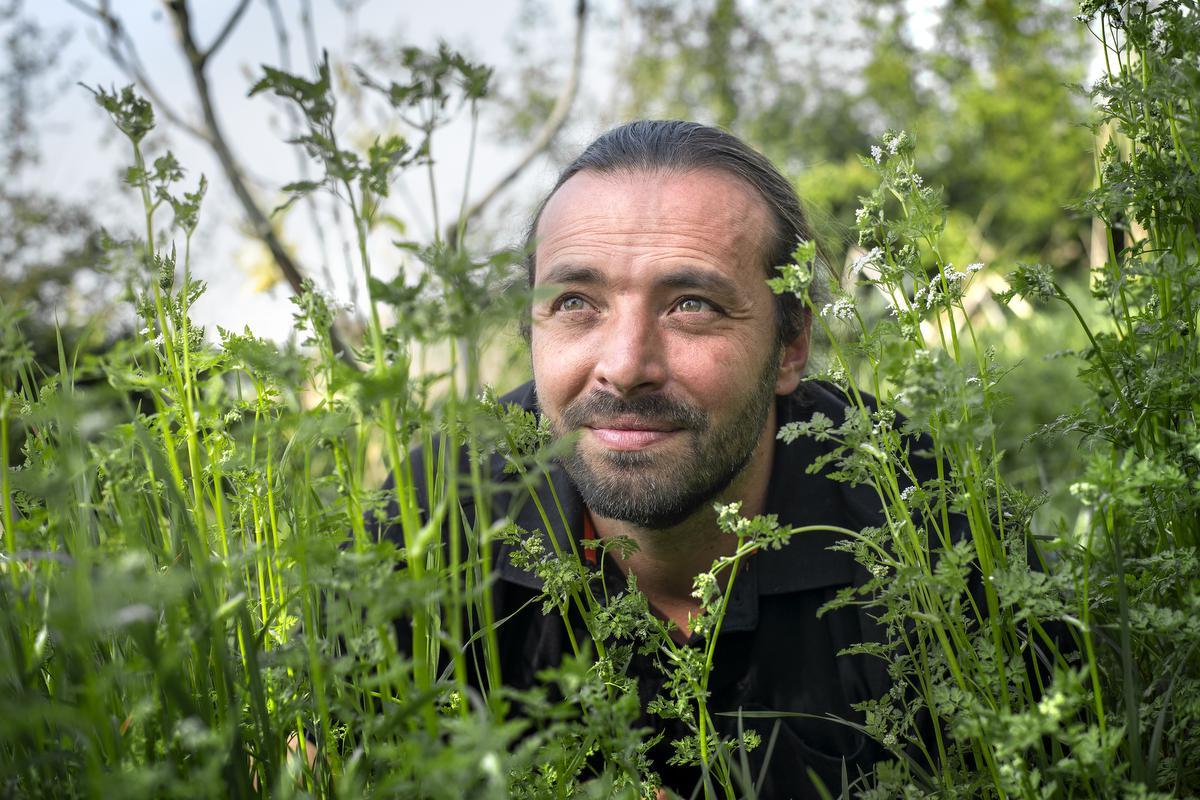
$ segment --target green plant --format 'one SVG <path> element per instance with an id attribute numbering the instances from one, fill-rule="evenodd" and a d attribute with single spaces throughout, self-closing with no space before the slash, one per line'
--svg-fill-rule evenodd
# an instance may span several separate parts
<path id="1" fill-rule="evenodd" d="M 879 173 L 881 187 L 863 200 L 857 225 L 865 254 L 855 266 L 860 281 L 882 294 L 893 318 L 868 324 L 847 295 L 813 311 L 827 329 L 846 323 L 851 335 L 835 343 L 829 372 L 859 404 L 847 420 L 815 420 L 780 433 L 836 440 L 840 478 L 874 487 L 886 509 L 886 525 L 863 531 L 847 545 L 875 578 L 833 604 L 864 603 L 886 628 L 885 644 L 863 646 L 886 660 L 895 684 L 888 698 L 865 704 L 868 731 L 893 749 L 898 761 L 880 769 L 868 797 L 915 793 L 933 796 L 1179 796 L 1196 792 L 1196 638 L 1189 620 L 1196 608 L 1197 460 L 1195 441 L 1197 284 L 1196 118 L 1186 87 L 1195 79 L 1194 55 L 1200 47 L 1194 4 L 1085 4 L 1080 20 L 1095 24 L 1109 67 L 1093 93 L 1104 101 L 1098 129 L 1110 137 L 1098 155 L 1098 185 L 1082 206 L 1105 222 L 1110 256 L 1093 274 L 1092 293 L 1106 313 L 1098 331 L 1046 265 L 1021 266 L 1010 278 L 1011 296 L 1064 304 L 1082 327 L 1088 346 L 1079 351 L 1088 401 L 1040 434 L 1081 433 L 1089 466 L 1072 488 L 1081 506 L 1079 523 L 1040 533 L 1032 524 L 1036 502 L 1014 491 L 1001 476 L 997 431 L 1000 389 L 1022 379 L 999 365 L 994 351 L 980 346 L 962 298 L 980 264 L 956 270 L 940 253 L 946 209 L 914 169 L 911 138 L 891 131 L 862 163 Z M 902 431 L 929 434 L 941 469 L 937 480 L 900 489 L 914 480 L 905 439 L 890 426 L 893 407 L 908 415 Z M 801 251 L 774 286 L 805 295 L 814 253 Z M 880 411 L 860 400 L 863 390 L 883 399 Z M 956 513 L 965 533 L 955 540 Z"/>
<path id="2" fill-rule="evenodd" d="M 478 259 L 463 248 L 463 213 L 452 242 L 398 243 L 417 275 L 381 279 L 367 237 L 397 172 L 429 167 L 439 124 L 485 98 L 491 73 L 446 49 L 406 51 L 401 81 L 360 80 L 417 123 L 420 141 L 382 138 L 360 152 L 345 147 L 328 63 L 311 80 L 269 69 L 255 88 L 295 103 L 307 126 L 298 143 L 321 168 L 320 179 L 287 186 L 290 196 L 328 190 L 349 209 L 369 298 L 367 340 L 353 353 L 337 352 L 330 334 L 338 303 L 310 286 L 295 301 L 307 353 L 227 330 L 212 346 L 188 313 L 203 289 L 189 268 L 204 186 L 180 192 L 183 169 L 168 153 L 152 158 L 142 149 L 154 115 L 131 90 L 94 92 L 132 146 L 126 181 L 142 197 L 144 232 L 112 247 L 133 253 L 142 278 L 135 306 L 143 331 L 99 357 L 76 354 L 59 341 L 57 372 L 42 375 L 20 330 L 22 310 L 0 303 L 0 787 L 8 796 L 312 796 L 653 797 L 657 782 L 627 665 L 634 652 L 656 658 L 668 680 L 647 711 L 680 721 L 691 734 L 675 744 L 675 761 L 701 766 L 706 797 L 752 794 L 740 756 L 760 743 L 753 731 L 722 738 L 706 701 L 717 641 L 741 560 L 807 532 L 721 508 L 718 523 L 738 546 L 694 581 L 703 647 L 680 646 L 631 581 L 620 592 L 597 580 L 574 535 L 561 544 L 490 515 L 490 497 L 517 484 L 547 530 L 565 514 L 547 474 L 554 453 L 543 422 L 479 386 L 483 343 L 528 301 L 509 287 L 514 253 Z M 1089 466 L 1073 483 L 1079 514 L 1048 531 L 1036 500 L 1013 489 L 1002 474 L 1004 395 L 1020 392 L 1022 377 L 978 334 L 962 300 L 986 266 L 953 267 L 942 250 L 947 208 L 917 172 L 912 138 L 890 131 L 860 165 L 880 181 L 858 213 L 860 287 L 890 310 L 876 320 L 848 293 L 810 310 L 832 344 L 827 374 L 854 403 L 846 419 L 817 418 L 782 429 L 783 442 L 809 435 L 833 444 L 829 457 L 811 466 L 876 490 L 885 524 L 841 534 L 869 578 L 832 605 L 860 604 L 879 621 L 882 636 L 852 649 L 885 660 L 895 685 L 885 697 L 863 704 L 864 730 L 896 756 L 844 790 L 866 797 L 1181 796 L 1200 792 L 1198 647 L 1200 436 L 1196 428 L 1200 123 L 1193 102 L 1200 34 L 1196 3 L 1085 3 L 1081 15 L 1103 41 L 1109 70 L 1094 90 L 1103 110 L 1097 186 L 1082 206 L 1105 222 L 1110 256 L 1092 277 L 1101 324 L 1045 265 L 1022 266 L 1010 278 L 1013 296 L 1056 305 L 1083 324 L 1080 377 L 1089 399 L 1043 432 L 1079 436 Z M 543 581 L 542 611 L 563 618 L 572 652 L 527 692 L 506 687 L 498 655 L 492 552 L 501 540 Z M 817 250 L 808 242 L 771 284 L 807 297 Z M 927 442 L 939 476 L 922 482 L 911 460 L 914 442 Z M 420 370 L 418 350 L 449 353 L 442 369 Z M 393 481 L 379 489 L 374 466 L 381 460 Z M 175 243 L 161 224 L 170 209 Z"/>
<path id="3" fill-rule="evenodd" d="M 368 341 L 351 359 L 335 351 L 330 333 L 337 304 L 310 286 L 296 300 L 296 323 L 313 355 L 282 349 L 251 334 L 220 331 L 220 346 L 209 345 L 188 312 L 204 287 L 190 276 L 190 246 L 204 189 L 177 194 L 183 170 L 169 153 L 150 160 L 141 146 L 154 121 L 150 106 L 130 90 L 95 90 L 96 98 L 130 142 L 134 163 L 124 177 L 143 200 L 145 233 L 133 246 L 143 269 L 137 310 L 144 327 L 138 338 L 98 359 L 76 360 L 60 348 L 58 375 L 34 375 L 13 308 L 4 307 L 3 399 L 0 403 L 0 519 L 4 528 L 2 680 L 5 686 L 0 765 L 5 794 L 130 797 L 385 794 L 507 797 L 520 786 L 534 796 L 641 794 L 637 705 L 604 679 L 604 651 L 581 650 L 537 690 L 516 697 L 499 676 L 490 587 L 491 544 L 504 523 L 481 516 L 464 532 L 460 493 L 483 499 L 492 489 L 480 457 L 521 435 L 515 420 L 497 420 L 495 402 L 475 400 L 481 343 L 524 299 L 500 291 L 516 258 L 505 252 L 483 261 L 444 241 L 399 247 L 425 267 L 416 283 L 375 277 L 365 237 L 397 171 L 431 163 L 433 133 L 458 104 L 472 108 L 486 92 L 490 72 L 444 49 L 408 53 L 409 82 L 379 88 L 396 107 L 424 118 L 423 140 L 413 146 L 397 137 L 375 142 L 362 154 L 341 146 L 328 64 L 311 81 L 270 69 L 253 91 L 272 91 L 296 103 L 309 127 L 299 143 L 324 168 L 322 180 L 287 186 L 293 196 L 324 187 L 348 206 L 370 297 Z M 481 621 L 484 684 L 470 685 L 466 657 L 470 620 Z M 450 344 L 447 369 L 425 375 L 414 367 L 414 348 Z M 371 461 L 380 451 L 395 480 L 390 490 L 373 489 Z M 158 220 L 170 208 L 182 245 L 163 245 Z M 418 472 L 431 491 L 429 509 L 419 509 L 413 490 Z M 108 388 L 77 389 L 79 377 L 103 377 Z M 385 525 L 396 525 L 402 542 L 377 537 Z M 412 637 L 401 636 L 397 619 L 412 619 Z M 460 447 L 474 455 L 458 474 Z M 409 459 L 409 448 L 423 445 L 423 460 Z M 9 463 L 13 443 L 19 443 L 19 464 Z"/>

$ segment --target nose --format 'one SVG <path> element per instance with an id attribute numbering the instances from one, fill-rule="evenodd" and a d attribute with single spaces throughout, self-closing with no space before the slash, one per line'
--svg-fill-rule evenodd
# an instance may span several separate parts
<path id="1" fill-rule="evenodd" d="M 655 315 L 635 310 L 613 312 L 604 328 L 594 373 L 597 383 L 610 391 L 625 396 L 647 393 L 660 389 L 666 381 L 668 374 L 665 344 Z"/>

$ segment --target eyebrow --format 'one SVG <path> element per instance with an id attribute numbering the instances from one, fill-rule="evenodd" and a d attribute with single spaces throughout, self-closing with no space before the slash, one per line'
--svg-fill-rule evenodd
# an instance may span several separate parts
<path id="1" fill-rule="evenodd" d="M 540 283 L 545 284 L 553 284 L 596 285 L 603 286 L 608 284 L 607 278 L 597 269 L 590 267 L 565 264 L 551 269 Z"/>
<path id="2" fill-rule="evenodd" d="M 727 296 L 739 294 L 736 283 L 721 273 L 684 268 L 667 271 L 654 279 L 654 286 L 658 289 L 693 290 Z M 546 284 L 579 285 L 606 287 L 609 283 L 607 277 L 600 271 L 592 267 L 564 264 L 551 269 L 541 283 Z"/>
<path id="3" fill-rule="evenodd" d="M 725 296 L 738 295 L 738 288 L 736 283 L 721 273 L 704 270 L 685 269 L 671 270 L 655 279 L 655 287 L 680 290 L 695 290 Z"/>

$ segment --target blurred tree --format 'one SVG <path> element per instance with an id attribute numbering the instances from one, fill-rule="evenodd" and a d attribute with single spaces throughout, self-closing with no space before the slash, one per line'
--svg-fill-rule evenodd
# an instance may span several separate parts
<path id="1" fill-rule="evenodd" d="M 112 299 L 121 287 L 105 271 L 98 236 L 99 227 L 87 205 L 48 194 L 34 179 L 41 156 L 37 140 L 35 112 L 48 106 L 61 78 L 57 61 L 68 33 L 46 29 L 25 13 L 21 0 L 0 7 L 0 39 L 4 43 L 0 66 L 0 156 L 5 178 L 0 183 L 0 297 L 5 304 L 27 312 L 22 326 L 41 358 L 55 360 L 55 327 L 60 325 L 68 341 L 77 336 L 82 321 L 98 318 L 111 323 Z M 105 332 L 104 324 L 92 328 L 99 337 Z"/>
<path id="2" fill-rule="evenodd" d="M 961 258 L 1048 260 L 1066 266 L 1082 265 L 1086 228 L 1062 211 L 1091 180 L 1091 136 L 1082 126 L 1086 103 L 1070 86 L 1083 78 L 1087 54 L 1084 35 L 1065 4 L 1051 0 L 950 0 L 931 7 L 900 0 L 850 0 L 834 9 L 818 3 L 807 7 L 778 0 L 626 0 L 622 11 L 637 22 L 621 58 L 616 117 L 665 116 L 694 118 L 733 129 L 791 172 L 824 229 L 827 247 L 836 258 L 845 255 L 844 232 L 870 179 L 856 159 L 886 127 L 904 128 L 916 136 L 927 179 L 945 187 L 952 213 L 950 239 L 961 242 Z"/>

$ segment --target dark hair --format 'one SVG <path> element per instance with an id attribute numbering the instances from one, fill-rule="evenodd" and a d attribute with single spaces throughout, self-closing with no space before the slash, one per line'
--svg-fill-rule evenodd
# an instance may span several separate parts
<path id="1" fill-rule="evenodd" d="M 533 287 L 535 266 L 535 234 L 541 216 L 550 199 L 572 176 L 587 171 L 603 174 L 667 172 L 681 173 L 704 169 L 718 170 L 738 178 L 748 184 L 766 204 L 773 222 L 771 239 L 763 249 L 764 276 L 771 277 L 776 267 L 789 263 L 796 246 L 812 239 L 812 233 L 798 197 L 790 182 L 764 156 L 730 133 L 710 126 L 679 120 L 638 120 L 623 124 L 602 134 L 560 173 L 554 186 L 540 202 L 528 228 L 525 241 L 528 282 Z M 790 292 L 776 297 L 777 336 L 780 343 L 788 343 L 809 330 L 809 317 L 802 301 Z M 819 293 L 822 280 L 813 280 L 813 291 Z M 528 322 L 522 325 L 528 339 Z"/>

